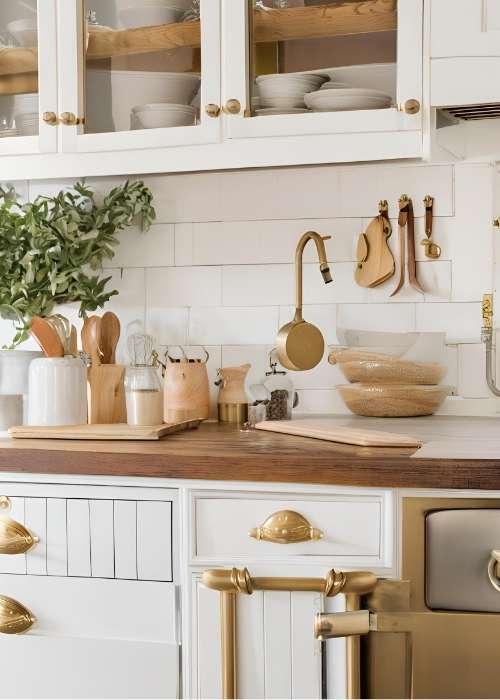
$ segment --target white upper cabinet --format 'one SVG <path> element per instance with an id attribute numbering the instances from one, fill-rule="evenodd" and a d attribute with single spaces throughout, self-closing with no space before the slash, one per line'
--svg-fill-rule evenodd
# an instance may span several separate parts
<path id="1" fill-rule="evenodd" d="M 166 172 L 422 157 L 422 54 L 423 0 L 355 0 L 340 3 L 333 0 L 156 0 L 12 0 L 0 9 L 0 39 L 10 46 L 0 51 L 0 102 L 2 125 L 20 127 L 23 113 L 39 114 L 27 122 L 39 135 L 0 138 L 0 179 Z M 25 20 L 17 34 L 10 21 Z M 320 88 L 323 81 L 331 82 L 330 89 Z M 305 92 L 319 92 L 305 101 Z"/>
<path id="2" fill-rule="evenodd" d="M 56 26 L 56 0 L 22 0 L 0 3 L 0 158 L 10 154 L 23 155 L 55 152 L 57 148 L 57 132 L 53 127 L 57 117 Z"/>
<path id="3" fill-rule="evenodd" d="M 498 82 L 495 78 L 500 72 L 500 1 L 493 0 L 430 0 L 430 13 L 431 37 L 430 43 L 431 63 L 431 104 L 435 107 L 500 103 L 500 91 Z"/>

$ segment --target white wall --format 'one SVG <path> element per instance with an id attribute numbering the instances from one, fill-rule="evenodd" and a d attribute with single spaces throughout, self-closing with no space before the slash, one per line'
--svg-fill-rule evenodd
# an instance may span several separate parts
<path id="1" fill-rule="evenodd" d="M 466 414 L 495 412 L 495 403 L 484 384 L 484 352 L 480 342 L 480 296 L 494 287 L 494 235 L 492 224 L 496 181 L 493 167 L 487 164 L 429 165 L 385 164 L 381 165 L 333 166 L 233 172 L 148 176 L 145 181 L 153 189 L 158 222 L 144 235 L 134 229 L 123 233 L 121 246 L 109 268 L 120 294 L 109 306 L 120 314 L 124 327 L 130 320 L 141 319 L 160 344 L 204 344 L 210 349 L 212 374 L 218 366 L 252 362 L 252 382 L 260 380 L 266 370 L 267 356 L 280 325 L 292 318 L 294 297 L 293 256 L 298 237 L 310 228 L 333 237 L 326 245 L 335 283 L 325 286 L 314 261 L 314 246 L 306 251 L 304 281 L 304 317 L 320 326 L 328 344 L 336 343 L 336 325 L 395 331 L 446 330 L 447 342 L 448 382 L 456 395 L 448 400 L 443 411 Z M 394 278 L 374 290 L 357 287 L 353 275 L 357 237 L 377 211 L 378 200 L 388 199 L 392 216 L 397 214 L 397 200 L 403 192 L 412 197 L 417 218 L 417 249 L 419 275 L 426 292 L 424 296 L 406 288 L 394 298 L 388 298 L 395 284 Z M 315 412 L 346 411 L 334 388 L 343 381 L 337 369 L 328 365 L 326 358 L 316 370 L 292 375 L 300 394 L 302 410 Z M 435 197 L 435 240 L 443 249 L 439 261 L 427 261 L 419 242 L 423 237 L 423 198 L 427 193 Z M 15 183 L 23 197 L 51 193 L 71 183 L 65 182 Z M 88 181 L 102 191 L 113 186 L 118 179 Z M 397 228 L 395 220 L 391 246 L 397 254 Z M 11 330 L 2 321 L 1 339 L 6 340 Z"/>

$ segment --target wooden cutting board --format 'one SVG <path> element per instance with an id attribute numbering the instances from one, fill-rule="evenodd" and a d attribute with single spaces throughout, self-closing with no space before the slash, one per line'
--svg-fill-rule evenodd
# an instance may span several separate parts
<path id="1" fill-rule="evenodd" d="M 355 279 L 358 285 L 370 288 L 380 285 L 394 274 L 395 268 L 395 262 L 387 241 L 391 233 L 391 226 L 389 221 L 380 214 L 372 220 L 364 233 L 359 236 L 357 250 L 357 264 L 355 272 Z"/>
<path id="2" fill-rule="evenodd" d="M 417 438 L 388 432 L 337 426 L 334 419 L 297 419 L 288 421 L 266 421 L 256 424 L 256 429 L 299 436 L 308 437 L 351 445 L 371 447 L 419 447 L 423 444 Z"/>
<path id="3" fill-rule="evenodd" d="M 177 423 L 164 424 L 157 426 L 130 426 L 126 424 L 92 424 L 64 426 L 21 426 L 9 428 L 9 433 L 12 438 L 43 439 L 90 440 L 158 440 L 170 434 L 186 430 L 197 428 L 202 420 L 191 420 Z"/>

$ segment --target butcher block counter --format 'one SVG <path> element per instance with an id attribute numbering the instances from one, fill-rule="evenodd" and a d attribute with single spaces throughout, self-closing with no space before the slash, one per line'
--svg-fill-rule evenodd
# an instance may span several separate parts
<path id="1" fill-rule="evenodd" d="M 378 487 L 400 487 L 484 489 L 500 490 L 500 418 L 439 417 L 413 419 L 378 419 L 338 417 L 338 425 L 389 431 L 419 438 L 424 444 L 422 449 L 357 447 L 313 439 L 253 430 L 246 432 L 234 427 L 208 422 L 196 430 L 176 434 L 157 442 L 123 442 L 10 439 L 0 439 L 0 472 L 154 477 L 207 480 L 304 483 Z"/>

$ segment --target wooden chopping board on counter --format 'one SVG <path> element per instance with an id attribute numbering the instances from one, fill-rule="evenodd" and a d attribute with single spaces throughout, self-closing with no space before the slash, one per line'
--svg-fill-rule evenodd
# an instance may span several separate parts
<path id="1" fill-rule="evenodd" d="M 336 425 L 335 419 L 294 419 L 296 420 L 272 421 L 264 421 L 256 424 L 256 429 L 298 436 L 307 437 L 345 444 L 367 447 L 421 447 L 421 441 L 414 437 L 382 431 L 369 430 L 361 428 L 344 427 Z"/>
<path id="2" fill-rule="evenodd" d="M 10 428 L 8 432 L 12 438 L 37 439 L 93 440 L 159 440 L 168 435 L 182 431 L 197 428 L 202 420 L 191 420 L 175 423 L 169 423 L 156 426 L 132 426 L 120 423 L 112 424 L 94 424 L 59 426 L 20 426 Z"/>

